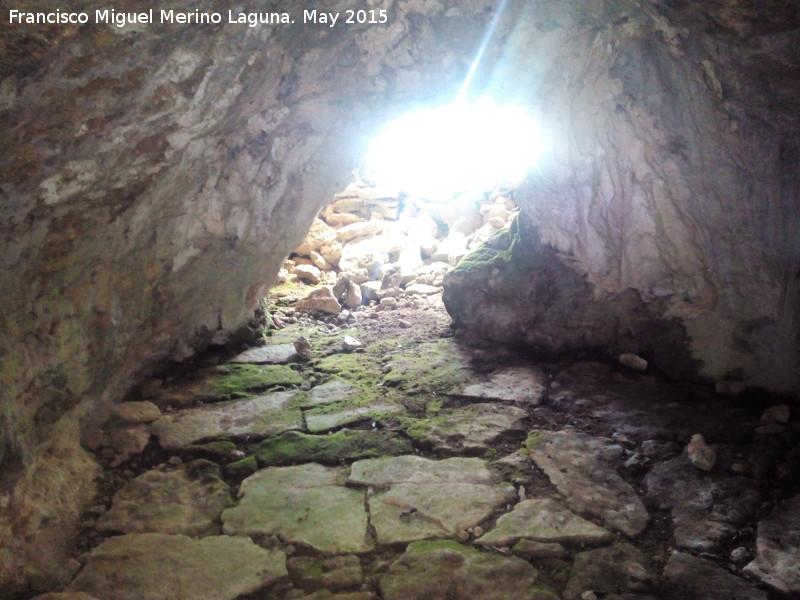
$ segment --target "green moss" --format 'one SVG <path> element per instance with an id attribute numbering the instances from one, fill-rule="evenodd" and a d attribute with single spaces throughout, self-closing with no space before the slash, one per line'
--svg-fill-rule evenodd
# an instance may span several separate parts
<path id="1" fill-rule="evenodd" d="M 444 549 L 454 550 L 460 553 L 473 552 L 478 552 L 473 548 L 465 546 L 455 541 L 447 539 L 439 539 L 437 540 L 426 540 L 414 542 L 407 546 L 406 553 L 410 554 L 415 553 L 426 553 Z"/>
<path id="2" fill-rule="evenodd" d="M 223 367 L 226 372 L 223 376 L 214 382 L 212 388 L 215 395 L 220 398 L 239 398 L 248 396 L 274 386 L 299 385 L 303 382 L 302 377 L 299 373 L 284 365 L 268 365 L 264 366 L 245 364 L 240 365 L 236 364 Z"/>
<path id="3" fill-rule="evenodd" d="M 246 477 L 255 473 L 258 469 L 258 465 L 255 456 L 249 456 L 229 464 L 226 467 L 226 472 L 233 477 Z"/>
<path id="4" fill-rule="evenodd" d="M 392 370 L 383 377 L 385 385 L 402 389 L 407 394 L 429 393 L 440 394 L 448 394 L 467 379 L 464 367 L 456 351 L 456 343 L 451 337 L 409 346 L 392 359 Z"/>
<path id="5" fill-rule="evenodd" d="M 524 449 L 531 450 L 536 447 L 543 442 L 543 437 L 544 431 L 540 430 L 532 430 L 529 434 L 526 439 L 523 443 Z"/>
<path id="6" fill-rule="evenodd" d="M 199 454 L 212 460 L 224 460 L 230 457 L 233 453 L 237 451 L 237 446 L 229 440 L 216 440 L 205 443 L 187 446 L 186 450 L 194 454 Z"/>
<path id="7" fill-rule="evenodd" d="M 264 466 L 294 464 L 302 462 L 315 462 L 334 465 L 343 461 L 386 456 L 394 456 L 411 453 L 412 449 L 411 443 L 388 431 L 342 430 L 330 435 L 309 435 L 297 432 L 289 432 L 266 440 L 257 447 L 255 454 L 259 463 Z"/>

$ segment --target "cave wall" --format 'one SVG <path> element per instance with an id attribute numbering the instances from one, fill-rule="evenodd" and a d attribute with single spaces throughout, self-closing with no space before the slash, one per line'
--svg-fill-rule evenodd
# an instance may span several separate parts
<path id="1" fill-rule="evenodd" d="M 457 325 L 471 340 L 520 342 L 546 354 L 588 350 L 611 357 L 623 352 L 638 352 L 666 374 L 715 381 L 730 378 L 782 393 L 800 390 L 800 157 L 798 144 L 800 23 L 797 3 L 711 2 L 609 2 L 580 5 L 545 1 L 525 8 L 504 43 L 512 59 L 498 61 L 492 85 L 501 93 L 523 88 L 545 131 L 543 160 L 516 198 L 521 207 L 522 262 L 464 265 L 446 280 L 445 301 Z M 557 290 L 572 289 L 567 302 Z"/>
<path id="2" fill-rule="evenodd" d="M 469 65 L 489 14 L 487 3 L 403 0 L 370 3 L 389 12 L 387 25 L 288 25 L 282 26 L 142 24 L 33 27 L 3 24 L 0 95 L 0 243 L 2 247 L 0 332 L 0 596 L 32 587 L 46 589 L 69 577 L 77 566 L 65 561 L 69 531 L 92 494 L 96 465 L 84 448 L 91 447 L 110 406 L 159 361 L 184 359 L 211 342 L 221 343 L 246 323 L 289 252 L 298 244 L 321 205 L 350 180 L 369 133 L 394 111 L 456 91 Z M 203 4 L 207 11 L 289 11 L 300 21 L 297 2 L 252 2 L 236 5 L 220 2 Z M 73 9 L 90 11 L 107 3 L 73 2 Z M 325 10 L 345 11 L 352 3 L 332 2 Z M 187 9 L 183 4 L 168 1 L 156 8 Z"/>

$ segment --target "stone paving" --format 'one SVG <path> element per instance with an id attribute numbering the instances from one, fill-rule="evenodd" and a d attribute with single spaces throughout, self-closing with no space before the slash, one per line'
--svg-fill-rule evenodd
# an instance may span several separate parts
<path id="1" fill-rule="evenodd" d="M 798 496 L 791 475 L 796 472 L 800 423 L 765 399 L 754 399 L 751 407 L 714 396 L 712 389 L 681 387 L 622 367 L 591 362 L 535 365 L 509 351 L 468 350 L 451 338 L 422 337 L 403 325 L 404 336 L 389 340 L 384 329 L 370 338 L 368 326 L 344 328 L 306 322 L 276 332 L 267 346 L 237 354 L 235 368 L 217 367 L 142 388 L 151 391 L 118 408 L 104 435 L 109 439 L 134 426 L 152 435 L 144 449 L 104 449 L 106 492 L 85 517 L 76 557 L 83 567 L 67 588 L 39 598 L 55 600 L 204 599 L 219 600 L 429 600 L 603 600 L 774 599 L 800 594 Z M 695 434 L 702 434 L 715 462 L 709 471 L 694 466 L 684 449 Z M 309 359 L 297 356 L 290 341 L 302 333 L 314 347 Z M 367 323 L 392 325 L 392 312 L 375 310 Z M 361 348 L 343 350 L 343 335 L 361 338 Z M 276 380 L 269 362 L 293 370 Z M 775 431 L 765 438 L 765 423 Z"/>

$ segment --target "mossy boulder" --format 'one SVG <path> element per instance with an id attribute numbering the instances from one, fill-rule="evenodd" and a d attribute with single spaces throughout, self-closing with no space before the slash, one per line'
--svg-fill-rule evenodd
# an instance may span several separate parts
<path id="1" fill-rule="evenodd" d="M 250 396 L 276 386 L 296 386 L 302 384 L 303 380 L 302 375 L 298 372 L 285 365 L 268 365 L 233 364 L 220 367 L 222 376 L 215 380 L 212 385 L 213 393 L 219 398 L 240 398 Z"/>

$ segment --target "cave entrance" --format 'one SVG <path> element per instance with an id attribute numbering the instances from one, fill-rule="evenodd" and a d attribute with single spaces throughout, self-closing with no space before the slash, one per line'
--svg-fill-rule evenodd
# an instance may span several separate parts
<path id="1" fill-rule="evenodd" d="M 299 311 L 343 322 L 362 307 L 372 304 L 392 308 L 405 299 L 440 298 L 444 274 L 459 263 L 467 253 L 507 226 L 518 210 L 514 194 L 539 156 L 543 141 L 535 121 L 519 106 L 483 101 L 472 103 L 458 101 L 445 105 L 408 112 L 379 130 L 351 184 L 334 196 L 316 218 L 305 240 L 290 255 L 279 275 L 279 285 L 272 294 L 297 296 Z M 295 321 L 295 312 L 277 309 L 277 324 Z"/>

